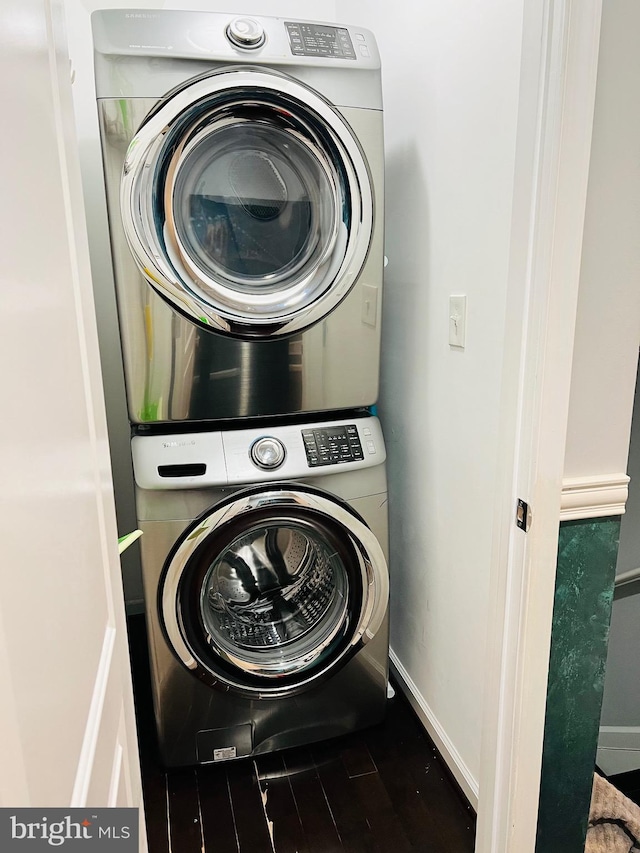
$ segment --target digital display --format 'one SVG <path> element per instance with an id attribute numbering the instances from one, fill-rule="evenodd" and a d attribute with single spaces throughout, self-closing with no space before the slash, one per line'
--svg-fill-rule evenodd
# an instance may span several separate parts
<path id="1" fill-rule="evenodd" d="M 356 60 L 356 54 L 348 30 L 345 28 L 322 25 L 290 22 L 285 22 L 289 38 L 292 54 L 302 56 L 310 56 L 329 57 Z"/>

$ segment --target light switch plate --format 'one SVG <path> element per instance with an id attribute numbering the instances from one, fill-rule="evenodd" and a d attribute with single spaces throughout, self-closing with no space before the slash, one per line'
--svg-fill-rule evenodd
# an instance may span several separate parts
<path id="1" fill-rule="evenodd" d="M 466 330 L 466 295 L 451 295 L 449 299 L 449 343 L 451 347 L 465 348 Z"/>

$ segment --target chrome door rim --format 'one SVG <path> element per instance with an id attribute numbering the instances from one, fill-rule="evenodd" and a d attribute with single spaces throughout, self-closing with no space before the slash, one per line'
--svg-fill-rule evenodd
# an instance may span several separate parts
<path id="1" fill-rule="evenodd" d="M 291 686 L 283 687 L 276 682 L 282 674 L 276 671 L 277 664 L 262 666 L 259 674 L 243 661 L 220 648 L 214 650 L 222 660 L 237 670 L 240 675 L 237 679 L 209 668 L 205 661 L 199 659 L 187 641 L 179 611 L 179 586 L 190 560 L 208 534 L 254 510 L 272 510 L 276 519 L 291 509 L 311 511 L 338 524 L 348 536 L 356 554 L 362 583 L 362 601 L 356 624 L 347 646 L 336 656 L 305 674 L 306 670 L 322 657 L 323 653 L 333 640 L 332 635 L 300 661 L 295 673 L 301 673 L 292 688 L 297 690 L 321 678 L 356 648 L 375 638 L 384 621 L 388 602 L 388 571 L 381 547 L 372 531 L 355 515 L 330 497 L 316 492 L 298 490 L 294 488 L 276 489 L 271 487 L 256 493 L 244 494 L 207 514 L 182 540 L 170 559 L 159 592 L 159 605 L 165 632 L 173 651 L 186 668 L 194 672 L 203 670 L 215 680 L 249 693 L 278 696 L 291 691 Z M 260 685 L 249 685 L 242 677 L 242 673 L 262 676 Z"/>
<path id="2" fill-rule="evenodd" d="M 373 194 L 368 167 L 359 144 L 344 119 L 321 95 L 282 73 L 251 67 L 222 69 L 192 80 L 170 95 L 148 115 L 130 144 L 124 163 L 120 197 L 123 228 L 136 264 L 153 288 L 178 311 L 200 326 L 246 338 L 283 336 L 307 328 L 332 311 L 352 288 L 366 261 L 373 229 Z M 219 283 L 196 273 L 203 272 L 183 263 L 180 247 L 164 227 L 160 236 L 152 202 L 157 166 L 166 160 L 166 145 L 176 125 L 199 108 L 198 118 L 223 95 L 232 106 L 263 97 L 263 104 L 289 105 L 291 116 L 298 122 L 320 125 L 339 154 L 351 213 L 349 233 L 343 224 L 332 241 L 333 252 L 325 252 L 308 274 L 279 300 L 258 294 L 250 300 L 222 289 Z M 314 157 L 321 151 L 328 162 L 328 157 L 319 141 Z M 312 298 L 306 301 L 301 296 L 306 287 Z M 174 161 L 172 176 L 176 174 L 178 163 Z"/>

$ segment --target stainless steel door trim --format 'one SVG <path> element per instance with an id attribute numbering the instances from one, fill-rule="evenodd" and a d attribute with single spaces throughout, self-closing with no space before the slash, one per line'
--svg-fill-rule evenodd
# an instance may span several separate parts
<path id="1" fill-rule="evenodd" d="M 182 540 L 167 566 L 159 593 L 159 608 L 167 638 L 174 652 L 185 667 L 193 671 L 203 668 L 218 681 L 246 692 L 264 695 L 281 696 L 319 680 L 354 648 L 365 644 L 374 638 L 384 622 L 387 611 L 389 587 L 387 565 L 382 549 L 375 535 L 360 519 L 330 496 L 313 491 L 302 491 L 293 486 L 289 489 L 274 489 L 270 487 L 257 493 L 243 494 L 207 515 Z M 253 673 L 263 676 L 264 683 L 253 688 L 241 679 L 211 671 L 203 661 L 197 659 L 184 634 L 178 607 L 180 584 L 189 561 L 206 536 L 222 526 L 252 511 L 262 509 L 273 510 L 275 520 L 292 508 L 313 511 L 339 525 L 348 537 L 357 555 L 362 584 L 362 605 L 349 645 L 340 654 L 309 674 L 297 680 L 294 686 L 283 687 L 277 683 L 277 677 L 283 675 L 273 667 L 262 667 L 262 671 Z M 315 661 L 319 661 L 332 636 L 300 660 L 296 672 L 303 673 Z M 218 649 L 219 656 L 243 673 L 251 669 L 246 662 L 236 660 L 222 649 Z"/>
<path id="2" fill-rule="evenodd" d="M 200 326 L 249 338 L 272 338 L 293 333 L 314 324 L 337 306 L 354 284 L 366 260 L 373 231 L 374 199 L 368 167 L 360 146 L 344 119 L 321 95 L 283 74 L 258 68 L 245 67 L 222 69 L 192 81 L 152 111 L 140 127 L 128 150 L 124 165 L 120 197 L 123 226 L 133 256 L 142 273 L 156 291 L 179 311 Z M 255 303 L 224 291 L 226 299 L 220 299 L 220 284 L 204 281 L 201 275 L 194 280 L 193 269 L 176 268 L 176 257 L 169 257 L 152 208 L 153 190 L 157 166 L 164 156 L 166 143 L 174 143 L 171 133 L 199 104 L 203 109 L 217 99 L 235 93 L 245 100 L 261 96 L 290 107 L 293 116 L 317 120 L 340 155 L 351 212 L 350 229 L 341 240 L 338 233 L 331 259 L 322 258 L 292 293 L 285 290 L 285 299 L 277 299 L 270 308 L 268 295 L 258 298 Z M 305 289 L 310 295 L 306 302 L 300 295 Z M 339 245 L 341 256 L 335 254 Z"/>

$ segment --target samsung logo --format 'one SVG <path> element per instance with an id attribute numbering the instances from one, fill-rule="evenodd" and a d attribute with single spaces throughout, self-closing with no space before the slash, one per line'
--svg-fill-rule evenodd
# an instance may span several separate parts
<path id="1" fill-rule="evenodd" d="M 134 18 L 149 19 L 158 18 L 157 14 L 145 13 L 125 13 L 125 18 Z"/>
<path id="2" fill-rule="evenodd" d="M 165 448 L 174 448 L 179 447 L 194 446 L 197 442 L 194 440 L 187 440 L 183 441 L 169 441 L 163 442 L 162 446 Z"/>

